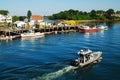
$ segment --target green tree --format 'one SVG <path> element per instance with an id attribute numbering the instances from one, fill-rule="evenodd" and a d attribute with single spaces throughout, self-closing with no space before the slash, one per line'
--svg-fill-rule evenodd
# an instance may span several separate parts
<path id="1" fill-rule="evenodd" d="M 0 14 L 4 15 L 8 15 L 9 13 L 9 11 L 7 10 L 0 10 Z"/>
<path id="2" fill-rule="evenodd" d="M 31 17 L 32 16 L 32 12 L 29 10 L 28 9 L 27 16 L 29 22 Z"/>
<path id="3" fill-rule="evenodd" d="M 19 16 L 19 20 L 21 21 L 25 21 L 23 20 L 27 17 L 25 16 Z"/>
<path id="4" fill-rule="evenodd" d="M 113 19 L 112 14 L 114 14 L 115 13 L 113 9 L 109 9 L 107 10 L 105 15 L 107 19 Z"/>
<path id="5" fill-rule="evenodd" d="M 98 10 L 96 11 L 97 15 L 103 16 L 105 12 L 106 11 L 100 10 Z"/>
<path id="6" fill-rule="evenodd" d="M 90 17 L 93 19 L 97 19 L 97 14 L 95 10 L 92 10 L 90 13 Z"/>
<path id="7" fill-rule="evenodd" d="M 116 14 L 120 14 L 120 11 L 116 11 Z"/>
<path id="8" fill-rule="evenodd" d="M 19 17 L 17 16 L 12 16 L 12 22 L 18 21 L 19 19 Z"/>
<path id="9" fill-rule="evenodd" d="M 59 19 L 64 20 L 93 20 L 91 19 L 97 20 L 101 20 L 112 19 L 116 19 L 116 17 L 112 15 L 115 13 L 113 9 L 110 9 L 106 11 L 100 10 L 91 10 L 91 12 L 87 13 L 89 12 L 84 12 L 76 10 L 71 9 L 69 10 L 61 11 L 61 12 L 54 14 L 53 15 L 48 17 L 50 19 L 54 19 L 52 20 L 57 19 L 61 20 Z M 118 13 L 119 13 L 119 11 L 115 12 Z"/>

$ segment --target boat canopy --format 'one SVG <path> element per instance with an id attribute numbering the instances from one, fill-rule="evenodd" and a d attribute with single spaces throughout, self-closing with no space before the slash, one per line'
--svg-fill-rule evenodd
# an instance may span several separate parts
<path id="1" fill-rule="evenodd" d="M 92 51 L 89 49 L 84 49 L 86 50 L 82 50 L 78 51 L 78 55 L 82 54 L 83 55 L 90 54 Z"/>

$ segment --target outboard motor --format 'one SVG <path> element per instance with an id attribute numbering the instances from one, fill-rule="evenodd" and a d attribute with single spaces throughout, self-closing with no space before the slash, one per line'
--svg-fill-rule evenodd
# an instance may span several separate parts
<path id="1" fill-rule="evenodd" d="M 75 66 L 75 67 L 79 66 L 79 63 L 76 61 L 71 61 L 70 65 Z"/>

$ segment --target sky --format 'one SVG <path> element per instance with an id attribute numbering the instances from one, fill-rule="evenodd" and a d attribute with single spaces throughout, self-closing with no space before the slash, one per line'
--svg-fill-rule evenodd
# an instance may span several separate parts
<path id="1" fill-rule="evenodd" d="M 31 11 L 33 15 L 39 15 L 46 16 L 51 15 L 57 13 L 61 11 L 63 11 L 71 9 L 82 11 L 86 11 L 89 12 L 94 9 L 95 10 L 103 10 L 105 11 L 109 9 L 114 9 L 115 11 L 119 10 L 120 12 L 120 0 L 1 0 L 0 3 L 0 10 L 7 10 L 9 11 L 9 15 L 14 16 L 12 15 L 22 16 L 26 16 L 29 9 Z"/>

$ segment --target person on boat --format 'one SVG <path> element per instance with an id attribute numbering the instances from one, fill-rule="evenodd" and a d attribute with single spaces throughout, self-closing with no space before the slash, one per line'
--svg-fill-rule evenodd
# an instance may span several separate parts
<path id="1" fill-rule="evenodd" d="M 86 58 L 86 60 L 87 62 L 90 58 L 90 54 L 86 54 L 85 56 Z"/>
<path id="2" fill-rule="evenodd" d="M 80 54 L 84 52 L 84 50 L 80 50 L 78 54 Z"/>
<path id="3" fill-rule="evenodd" d="M 87 57 L 86 58 L 86 60 L 87 62 L 90 58 L 90 54 L 93 52 L 89 49 L 86 49 L 78 51 L 77 55 L 78 54 L 80 58 L 80 63 L 83 63 L 84 61 L 84 57 L 83 56 Z"/>
<path id="4" fill-rule="evenodd" d="M 84 59 L 83 54 L 84 54 L 84 50 L 80 50 L 80 52 L 79 50 L 77 54 L 79 55 L 80 59 L 80 63 L 84 63 Z"/>

